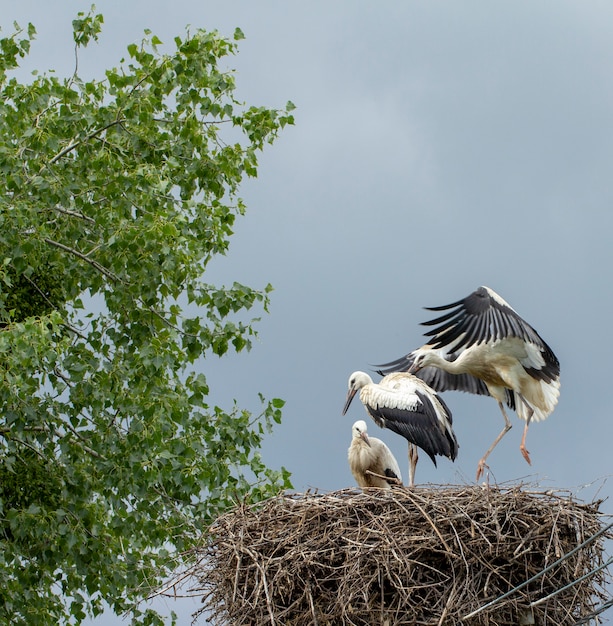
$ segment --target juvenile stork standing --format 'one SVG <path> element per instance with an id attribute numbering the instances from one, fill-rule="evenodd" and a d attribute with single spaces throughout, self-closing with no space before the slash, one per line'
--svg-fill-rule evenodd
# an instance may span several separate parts
<path id="1" fill-rule="evenodd" d="M 374 383 L 369 375 L 359 370 L 349 376 L 347 397 L 342 413 L 346 413 L 356 393 L 360 391 L 360 399 L 368 413 L 379 427 L 387 428 L 406 438 L 409 443 L 409 485 L 414 486 L 415 469 L 418 459 L 417 445 L 424 450 L 436 466 L 436 455 L 443 455 L 453 460 L 457 457 L 458 445 L 457 440 L 452 428 L 452 415 L 445 403 L 426 383 L 411 374 L 404 372 L 396 372 L 384 377 L 378 384 Z"/>
<path id="2" fill-rule="evenodd" d="M 397 461 L 385 443 L 377 438 L 368 436 L 366 421 L 360 420 L 354 423 L 352 429 L 352 441 L 348 451 L 348 460 L 351 471 L 360 488 L 376 487 L 389 489 L 393 485 L 402 485 L 402 478 Z"/>
<path id="3" fill-rule="evenodd" d="M 482 286 L 465 298 L 448 305 L 426 308 L 432 311 L 450 311 L 423 324 L 434 328 L 424 335 L 431 338 L 427 344 L 394 361 L 382 365 L 381 374 L 400 371 L 408 371 L 416 375 L 437 391 L 456 390 L 491 396 L 497 401 L 505 422 L 504 427 L 478 463 L 477 480 L 483 475 L 487 457 L 512 426 L 504 407 L 505 402 L 525 423 L 520 449 L 523 456 L 530 465 L 530 455 L 525 445 L 527 432 L 530 422 L 545 419 L 554 409 L 559 397 L 560 381 L 560 367 L 557 357 L 533 327 L 521 318 L 507 302 L 490 288 Z"/>

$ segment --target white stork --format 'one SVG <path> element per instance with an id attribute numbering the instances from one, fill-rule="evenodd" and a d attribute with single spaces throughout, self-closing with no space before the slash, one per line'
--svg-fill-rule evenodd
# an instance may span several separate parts
<path id="1" fill-rule="evenodd" d="M 530 420 L 544 420 L 554 409 L 559 397 L 560 369 L 557 357 L 533 327 L 523 320 L 505 300 L 488 287 L 482 286 L 465 298 L 448 305 L 426 308 L 432 311 L 450 311 L 422 324 L 436 327 L 424 335 L 431 338 L 427 344 L 394 361 L 382 365 L 381 374 L 400 371 L 407 371 L 415 374 L 437 391 L 456 390 L 491 396 L 497 400 L 506 425 L 478 463 L 477 480 L 483 475 L 487 457 L 512 426 L 504 407 L 505 403 L 526 421 L 520 446 L 521 454 L 530 465 L 531 461 L 525 442 Z"/>
<path id="2" fill-rule="evenodd" d="M 352 429 L 352 441 L 348 451 L 348 460 L 351 471 L 360 488 L 378 487 L 390 489 L 392 484 L 402 485 L 402 478 L 397 461 L 386 444 L 378 438 L 368 436 L 366 421 L 360 420 L 354 423 Z"/>
<path id="3" fill-rule="evenodd" d="M 379 427 L 387 428 L 406 438 L 409 443 L 409 485 L 414 486 L 415 468 L 418 460 L 417 445 L 424 450 L 436 466 L 436 455 L 443 455 L 453 460 L 457 457 L 458 445 L 457 440 L 452 428 L 452 415 L 445 403 L 426 383 L 411 374 L 404 372 L 396 372 L 384 377 L 378 384 L 373 383 L 371 377 L 364 372 L 356 371 L 349 376 L 347 397 L 342 413 L 346 413 L 356 393 L 360 390 L 360 399 L 368 413 Z"/>

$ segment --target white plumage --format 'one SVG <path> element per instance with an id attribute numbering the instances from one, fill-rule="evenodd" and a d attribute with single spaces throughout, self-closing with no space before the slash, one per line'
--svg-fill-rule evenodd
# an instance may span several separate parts
<path id="1" fill-rule="evenodd" d="M 360 488 L 378 487 L 390 489 L 392 484 L 402 485 L 402 478 L 398 463 L 386 444 L 378 438 L 368 436 L 366 421 L 360 420 L 354 423 L 352 429 L 352 441 L 348 451 L 348 460 L 351 471 Z"/>
<path id="2" fill-rule="evenodd" d="M 423 324 L 436 327 L 424 335 L 431 338 L 427 344 L 394 361 L 383 365 L 380 373 L 407 371 L 415 374 L 437 391 L 456 390 L 491 396 L 497 400 L 505 422 L 504 428 L 480 460 L 477 469 L 477 481 L 486 467 L 486 459 L 512 425 L 505 411 L 504 404 L 515 410 L 520 418 L 526 421 L 520 447 L 522 454 L 527 462 L 531 462 L 525 443 L 528 427 L 531 421 L 545 419 L 554 409 L 559 397 L 560 381 L 560 369 L 557 357 L 533 327 L 520 317 L 506 301 L 490 288 L 482 286 L 465 298 L 448 305 L 427 308 L 432 311 L 450 311 Z"/>
<path id="3" fill-rule="evenodd" d="M 378 426 L 389 429 L 406 438 L 409 443 L 409 485 L 413 487 L 415 468 L 418 459 L 417 446 L 423 449 L 436 466 L 436 455 L 443 455 L 453 460 L 457 457 L 458 445 L 452 426 L 452 415 L 445 403 L 428 385 L 418 378 L 408 373 L 394 373 L 384 377 L 378 384 L 374 383 L 369 375 L 364 372 L 356 371 L 349 376 L 347 397 L 343 410 L 343 416 L 347 411 L 355 394 L 359 391 L 361 400 L 367 412 Z"/>

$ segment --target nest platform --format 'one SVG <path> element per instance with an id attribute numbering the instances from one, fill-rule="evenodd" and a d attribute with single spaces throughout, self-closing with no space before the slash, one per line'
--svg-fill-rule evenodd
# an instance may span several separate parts
<path id="1" fill-rule="evenodd" d="M 582 503 L 571 496 L 514 486 L 509 488 L 473 486 L 421 486 L 417 489 L 393 488 L 282 495 L 255 506 L 239 506 L 217 520 L 206 543 L 198 552 L 194 574 L 204 603 L 200 614 L 215 624 L 248 625 L 305 625 L 518 626 L 568 626 L 582 623 L 601 624 L 594 611 L 608 600 L 609 570 L 604 562 L 605 542 L 613 537 L 599 510 L 600 502 Z"/>

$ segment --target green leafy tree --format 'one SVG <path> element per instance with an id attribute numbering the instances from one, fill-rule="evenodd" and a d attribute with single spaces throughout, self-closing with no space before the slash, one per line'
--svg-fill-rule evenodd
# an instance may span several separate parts
<path id="1" fill-rule="evenodd" d="M 247 106 L 235 100 L 233 74 L 219 67 L 223 58 L 234 53 L 242 33 L 237 29 L 232 40 L 201 30 L 175 39 L 172 53 L 161 53 L 162 42 L 148 31 L 144 43 L 127 47 L 128 56 L 102 80 L 84 81 L 77 73 L 64 80 L 53 74 L 34 74 L 30 83 L 19 82 L 14 72 L 36 35 L 32 25 L 0 40 L 0 166 L 3 184 L 0 208 L 0 624 L 75 623 L 101 612 L 106 601 L 117 614 L 129 613 L 135 623 L 161 624 L 162 618 L 139 602 L 172 573 L 215 516 L 238 500 L 258 501 L 290 486 L 288 472 L 267 468 L 259 455 L 262 439 L 281 415 L 282 400 L 262 400 L 261 414 L 211 405 L 201 360 L 250 348 L 257 317 L 243 315 L 252 308 L 268 311 L 270 285 L 258 290 L 239 284 L 217 287 L 202 280 L 210 259 L 226 252 L 236 217 L 245 211 L 236 191 L 243 177 L 256 175 L 258 153 L 275 139 L 283 126 L 293 123 L 291 102 L 283 111 Z M 102 15 L 82 14 L 72 23 L 77 52 L 96 40 L 102 25 Z"/>

